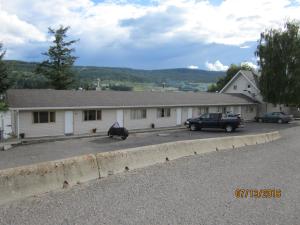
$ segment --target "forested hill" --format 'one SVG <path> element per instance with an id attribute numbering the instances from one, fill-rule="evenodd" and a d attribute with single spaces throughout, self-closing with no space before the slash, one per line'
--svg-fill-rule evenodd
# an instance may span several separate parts
<path id="1" fill-rule="evenodd" d="M 174 69 L 152 70 L 146 70 L 123 68 L 104 67 L 84 66 L 74 66 L 74 70 L 76 73 L 78 79 L 90 79 L 88 80 L 99 78 L 103 80 L 116 80 L 120 81 L 141 82 L 149 82 L 158 83 L 168 81 L 175 81 L 196 82 L 209 83 L 216 82 L 217 78 L 224 76 L 226 74 L 223 72 L 217 72 L 201 70 L 183 69 L 185 68 Z M 10 71 L 18 77 L 25 73 L 27 77 L 33 72 L 36 66 L 36 63 L 27 62 L 21 61 L 7 60 L 6 62 L 10 69 Z"/>

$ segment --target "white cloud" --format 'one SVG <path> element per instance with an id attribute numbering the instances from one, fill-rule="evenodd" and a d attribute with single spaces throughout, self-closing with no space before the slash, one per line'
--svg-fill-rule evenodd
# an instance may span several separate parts
<path id="1" fill-rule="evenodd" d="M 194 65 L 190 65 L 189 67 L 188 65 L 188 69 L 199 69 L 199 67 Z"/>
<path id="2" fill-rule="evenodd" d="M 250 46 L 244 45 L 245 46 L 240 46 L 241 49 L 246 49 L 250 48 Z"/>
<path id="3" fill-rule="evenodd" d="M 213 71 L 225 71 L 230 67 L 226 65 L 224 65 L 218 60 L 213 63 L 206 62 L 205 65 L 208 70 Z"/>
<path id="4" fill-rule="evenodd" d="M 0 9 L 0 19 L 1 23 L 0 30 L 0 41 L 5 43 L 6 44 L 22 44 L 26 42 L 27 41 L 36 41 L 41 42 L 46 40 L 46 39 L 45 35 L 41 32 L 34 26 L 33 25 L 19 19 L 16 15 L 8 13 Z"/>
<path id="5" fill-rule="evenodd" d="M 258 65 L 257 65 L 252 62 L 249 62 L 245 61 L 247 62 L 242 62 L 241 65 L 247 65 L 251 67 L 255 70 L 258 70 L 259 66 L 258 68 Z"/>
<path id="6" fill-rule="evenodd" d="M 292 0 L 227 0 L 216 6 L 212 4 L 207 0 L 153 0 L 154 4 L 140 5 L 127 0 L 106 0 L 96 3 L 91 0 L 53 0 L 49 1 L 41 0 L 18 0 L 8 1 L 0 1 L 0 41 L 11 46 L 33 42 L 47 42 L 47 30 L 49 26 L 56 27 L 61 24 L 71 26 L 70 36 L 81 39 L 80 45 L 82 50 L 90 53 L 116 49 L 121 47 L 127 50 L 132 48 L 145 49 L 155 46 L 167 44 L 173 41 L 196 44 L 220 44 L 238 46 L 245 48 L 249 47 L 244 43 L 257 41 L 261 32 L 270 27 L 278 28 L 288 19 L 300 19 L 300 6 L 296 4 L 291 4 Z M 129 25 L 124 25 L 124 21 L 135 21 Z"/>

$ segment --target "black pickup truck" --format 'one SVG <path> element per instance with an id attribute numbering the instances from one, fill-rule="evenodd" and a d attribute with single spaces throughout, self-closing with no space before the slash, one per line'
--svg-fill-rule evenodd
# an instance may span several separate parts
<path id="1" fill-rule="evenodd" d="M 238 128 L 240 128 L 244 126 L 243 124 L 243 120 L 238 116 L 228 116 L 224 114 L 220 113 L 206 113 L 208 114 L 204 114 L 197 118 L 188 119 L 185 123 L 186 126 L 192 131 L 200 130 L 203 128 L 216 128 L 225 129 L 226 132 L 233 132 Z"/>

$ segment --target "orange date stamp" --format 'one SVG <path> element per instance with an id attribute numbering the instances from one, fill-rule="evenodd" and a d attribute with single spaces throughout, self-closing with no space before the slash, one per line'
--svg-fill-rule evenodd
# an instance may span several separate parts
<path id="1" fill-rule="evenodd" d="M 239 188 L 235 190 L 234 194 L 236 198 L 241 199 L 246 198 L 244 199 L 251 198 L 257 199 L 264 198 L 281 198 L 281 190 L 279 189 L 241 189 Z"/>

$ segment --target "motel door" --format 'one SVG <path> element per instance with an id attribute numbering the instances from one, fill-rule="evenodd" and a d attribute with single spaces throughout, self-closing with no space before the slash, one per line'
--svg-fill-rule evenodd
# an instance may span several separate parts
<path id="1" fill-rule="evenodd" d="M 73 111 L 66 111 L 65 114 L 65 133 L 66 135 L 70 134 L 69 135 L 74 133 L 73 122 Z"/>
<path id="2" fill-rule="evenodd" d="M 117 122 L 118 122 L 120 127 L 123 127 L 124 125 L 124 121 L 123 110 L 117 110 Z"/>
<path id="3" fill-rule="evenodd" d="M 177 120 L 176 124 L 179 125 L 181 125 L 182 115 L 182 109 L 181 108 L 177 108 L 176 110 Z"/>

